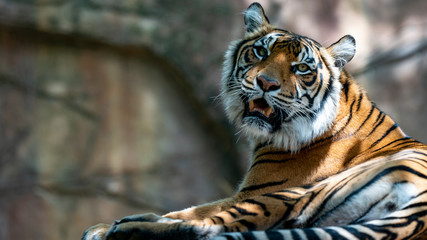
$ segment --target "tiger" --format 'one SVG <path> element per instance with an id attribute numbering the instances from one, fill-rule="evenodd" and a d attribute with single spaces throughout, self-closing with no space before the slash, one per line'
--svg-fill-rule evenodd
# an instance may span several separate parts
<path id="1" fill-rule="evenodd" d="M 244 13 L 245 32 L 243 39 L 232 42 L 225 54 L 220 94 L 228 119 L 247 136 L 251 148 L 250 166 L 235 194 L 231 197 L 159 216 L 152 213 L 132 215 L 116 221 L 112 224 L 99 224 L 87 229 L 81 240 L 168 239 L 196 239 L 200 240 L 253 239 L 414 239 L 427 238 L 427 160 L 427 146 L 406 135 L 395 121 L 375 105 L 344 67 L 355 55 L 356 43 L 352 36 L 346 35 L 328 47 L 324 47 L 315 40 L 271 25 L 260 3 L 252 3 Z"/>

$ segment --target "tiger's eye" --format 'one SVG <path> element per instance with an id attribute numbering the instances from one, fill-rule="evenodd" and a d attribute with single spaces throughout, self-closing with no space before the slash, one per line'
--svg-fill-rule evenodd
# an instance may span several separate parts
<path id="1" fill-rule="evenodd" d="M 305 72 L 309 70 L 310 70 L 307 64 L 301 64 L 297 65 L 297 70 L 301 72 Z"/>
<path id="2" fill-rule="evenodd" d="M 255 47 L 254 49 L 255 53 L 257 56 L 257 57 L 262 58 L 264 58 L 268 56 L 268 50 L 263 47 L 257 46 L 259 47 Z"/>
<path id="3" fill-rule="evenodd" d="M 268 53 L 266 49 L 264 48 L 260 48 L 258 51 L 260 56 L 265 57 L 267 54 Z"/>

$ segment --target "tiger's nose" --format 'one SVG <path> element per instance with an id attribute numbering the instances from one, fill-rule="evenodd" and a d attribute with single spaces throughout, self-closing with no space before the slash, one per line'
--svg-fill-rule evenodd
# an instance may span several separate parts
<path id="1" fill-rule="evenodd" d="M 259 87 L 265 92 L 277 90 L 280 88 L 280 84 L 277 80 L 271 79 L 270 79 L 267 77 L 261 75 L 256 78 L 256 81 Z"/>

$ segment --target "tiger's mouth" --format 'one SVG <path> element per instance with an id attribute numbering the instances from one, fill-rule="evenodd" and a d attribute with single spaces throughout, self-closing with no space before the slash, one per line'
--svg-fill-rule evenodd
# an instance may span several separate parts
<path id="1" fill-rule="evenodd" d="M 248 127 L 268 130 L 270 132 L 274 132 L 280 129 L 280 127 L 283 122 L 283 113 L 279 114 L 280 110 L 276 107 L 272 106 L 263 98 L 256 98 L 258 99 L 249 100 L 246 104 L 244 115 L 242 120 Z"/>
<path id="2" fill-rule="evenodd" d="M 274 111 L 274 110 L 267 102 L 264 98 L 260 98 L 258 99 L 257 99 L 249 101 L 249 114 L 255 114 L 257 113 L 262 115 L 266 118 L 268 119 Z"/>

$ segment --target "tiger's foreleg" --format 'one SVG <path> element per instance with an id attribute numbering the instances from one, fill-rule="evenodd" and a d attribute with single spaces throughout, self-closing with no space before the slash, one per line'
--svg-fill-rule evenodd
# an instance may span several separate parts
<path id="1" fill-rule="evenodd" d="M 226 210 L 200 220 L 176 220 L 170 219 L 163 222 L 148 222 L 143 219 L 134 218 L 118 221 L 114 224 L 106 235 L 106 239 L 122 240 L 135 239 L 154 239 L 158 240 L 167 239 L 196 239 L 201 240 L 210 239 L 224 232 L 245 231 L 251 231 L 275 227 L 281 224 L 290 217 L 295 216 L 294 207 L 300 203 L 302 204 L 306 201 L 301 201 L 301 197 L 307 197 L 306 190 L 301 188 L 295 188 L 275 193 L 267 194 L 250 198 L 237 202 Z"/>
<path id="2" fill-rule="evenodd" d="M 98 224 L 87 229 L 83 235 L 82 240 L 105 240 L 107 232 L 111 229 L 129 229 L 138 228 L 143 229 L 149 226 L 155 226 L 152 224 L 144 224 L 148 222 L 153 223 L 160 223 L 156 226 L 162 226 L 163 223 L 174 223 L 181 222 L 185 220 L 201 220 L 214 215 L 231 207 L 236 201 L 232 198 L 226 198 L 218 201 L 189 208 L 179 211 L 172 212 L 162 216 L 152 213 L 140 214 L 132 215 L 116 221 L 111 225 L 107 224 Z M 171 229 L 173 226 L 168 224 L 162 227 Z M 167 232 L 167 229 L 162 230 Z"/>
<path id="3" fill-rule="evenodd" d="M 179 222 L 182 220 L 201 220 L 214 215 L 227 209 L 231 207 L 231 206 L 238 201 L 231 198 L 228 198 L 201 205 L 188 208 L 183 210 L 171 212 L 161 216 L 153 213 L 139 214 L 128 216 L 120 220 L 117 220 L 115 224 L 134 221 L 139 222 L 155 222 L 159 223 L 174 222 Z"/>
<path id="4" fill-rule="evenodd" d="M 162 216 L 165 218 L 175 219 L 188 220 L 201 220 L 214 215 L 227 209 L 237 202 L 238 201 L 232 198 L 227 198 L 221 200 L 189 208 L 179 211 L 177 211 L 171 212 Z"/>

